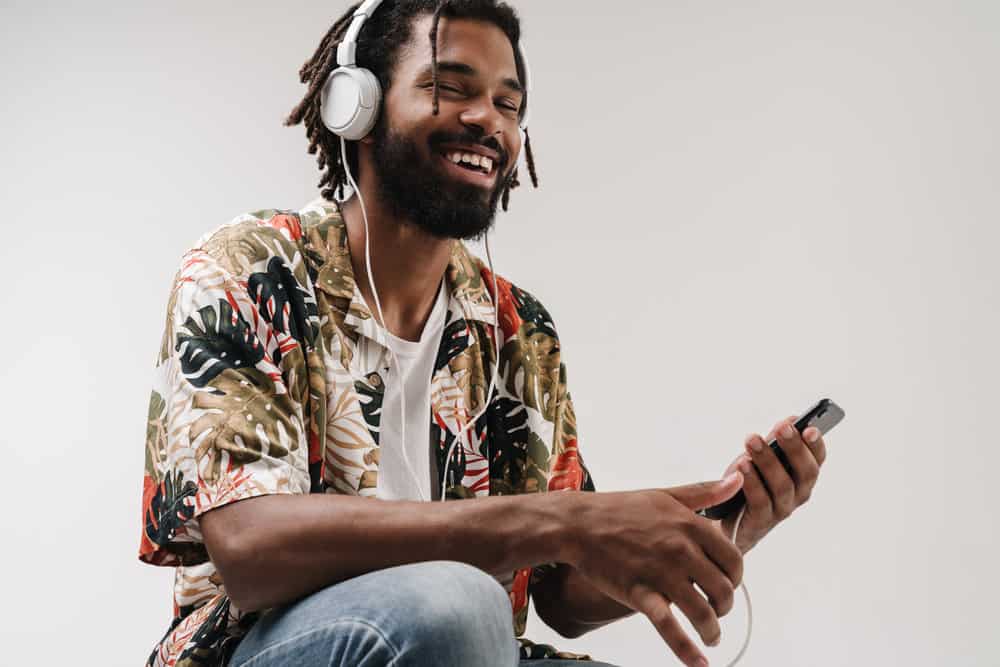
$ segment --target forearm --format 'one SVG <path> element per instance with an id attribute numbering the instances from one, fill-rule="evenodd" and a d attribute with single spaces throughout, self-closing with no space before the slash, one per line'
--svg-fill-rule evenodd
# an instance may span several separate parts
<path id="1" fill-rule="evenodd" d="M 572 515 L 564 505 L 572 500 L 567 493 L 481 498 L 441 503 L 385 501 L 328 494 L 264 496 L 243 501 L 206 513 L 201 520 L 207 546 L 236 605 L 249 611 L 283 604 L 331 584 L 369 572 L 408 563 L 445 559 L 466 562 L 492 574 L 505 574 L 521 568 L 570 558 L 563 517 Z"/>
<path id="2" fill-rule="evenodd" d="M 635 611 L 611 598 L 595 588 L 578 570 L 570 565 L 562 563 L 533 588 L 533 597 L 537 613 L 548 625 L 567 638 L 574 638 L 630 615 Z"/>

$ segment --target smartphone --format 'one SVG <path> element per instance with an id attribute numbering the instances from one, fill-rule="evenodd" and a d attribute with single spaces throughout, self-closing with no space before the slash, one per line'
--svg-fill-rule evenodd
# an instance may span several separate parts
<path id="1" fill-rule="evenodd" d="M 828 398 L 823 398 L 796 420 L 795 427 L 800 434 L 810 426 L 816 427 L 824 436 L 845 417 L 845 412 L 838 405 Z M 745 493 L 741 490 L 730 499 L 718 505 L 697 511 L 700 515 L 713 520 L 719 520 L 739 510 L 745 503 Z M 768 444 L 790 475 L 792 474 L 792 468 L 785 454 L 775 439 Z"/>

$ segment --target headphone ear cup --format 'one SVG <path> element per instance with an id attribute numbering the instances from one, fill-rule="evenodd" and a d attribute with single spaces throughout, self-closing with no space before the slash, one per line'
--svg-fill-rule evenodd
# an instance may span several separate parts
<path id="1" fill-rule="evenodd" d="M 366 136 L 375 125 L 380 107 L 382 93 L 378 78 L 367 69 L 349 66 L 338 68 L 331 73 L 325 83 L 320 95 L 320 115 L 324 124 L 331 132 L 347 140 L 356 141 Z"/>

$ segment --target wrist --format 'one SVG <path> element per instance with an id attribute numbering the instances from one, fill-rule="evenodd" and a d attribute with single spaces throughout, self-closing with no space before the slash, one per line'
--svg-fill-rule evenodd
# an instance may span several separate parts
<path id="1" fill-rule="evenodd" d="M 547 492 L 547 510 L 553 533 L 553 542 L 556 546 L 553 561 L 578 566 L 585 551 L 585 522 L 581 519 L 588 514 L 587 509 L 593 498 L 594 493 L 571 490 Z"/>

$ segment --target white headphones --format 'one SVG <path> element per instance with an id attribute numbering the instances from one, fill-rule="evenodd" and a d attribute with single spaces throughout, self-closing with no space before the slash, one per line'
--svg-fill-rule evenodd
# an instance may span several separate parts
<path id="1" fill-rule="evenodd" d="M 357 38 L 365 22 L 384 0 L 365 0 L 354 13 L 352 21 L 337 51 L 337 67 L 328 77 L 321 92 L 320 101 L 320 115 L 325 126 L 336 135 L 350 141 L 360 140 L 370 132 L 376 123 L 382 97 L 382 90 L 378 79 L 370 70 L 356 65 Z M 525 94 L 530 88 L 530 73 L 523 47 L 518 43 L 518 48 L 523 66 Z M 519 124 L 522 131 L 527 127 L 528 113 L 526 108 Z"/>

